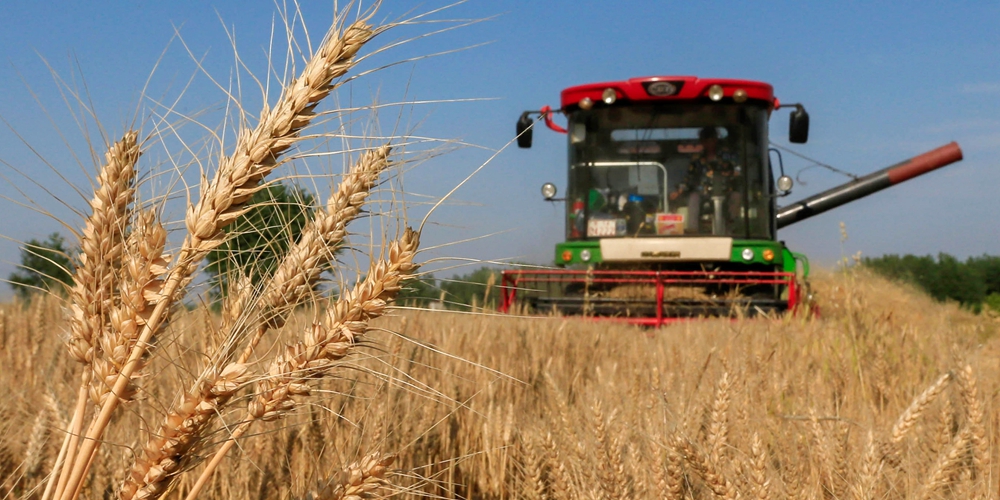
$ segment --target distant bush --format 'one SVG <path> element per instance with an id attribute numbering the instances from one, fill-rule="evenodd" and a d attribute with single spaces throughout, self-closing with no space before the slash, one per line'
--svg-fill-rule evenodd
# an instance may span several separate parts
<path id="1" fill-rule="evenodd" d="M 460 275 L 456 274 L 449 279 L 438 280 L 431 276 L 412 280 L 404 284 L 404 288 L 398 297 L 400 303 L 423 307 L 427 307 L 433 302 L 441 302 L 443 306 L 450 309 L 467 310 L 473 307 L 484 307 L 495 309 L 498 303 L 500 278 L 500 270 L 484 266 L 468 273 Z"/>
<path id="2" fill-rule="evenodd" d="M 864 266 L 888 278 L 915 284 L 939 301 L 953 300 L 970 309 L 978 312 L 985 305 L 1000 312 L 1000 257 L 986 255 L 969 258 L 963 262 L 946 253 L 939 253 L 937 257 L 908 255 L 899 256 L 894 254 L 873 258 L 865 258 L 863 262 Z"/>

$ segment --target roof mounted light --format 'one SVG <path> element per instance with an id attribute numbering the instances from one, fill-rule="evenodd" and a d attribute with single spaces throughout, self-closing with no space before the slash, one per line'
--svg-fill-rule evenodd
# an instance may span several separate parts
<path id="1" fill-rule="evenodd" d="M 743 89 L 737 89 L 733 94 L 733 100 L 737 103 L 742 103 L 746 101 L 748 97 L 747 91 Z"/>
<path id="2" fill-rule="evenodd" d="M 608 88 L 603 91 L 602 96 L 602 100 L 605 104 L 610 105 L 615 103 L 617 99 L 617 93 L 614 88 Z"/>
<path id="3" fill-rule="evenodd" d="M 580 108 L 584 110 L 588 110 L 592 108 L 593 106 L 593 100 L 589 97 L 585 97 L 580 100 L 578 104 Z"/>
<path id="4" fill-rule="evenodd" d="M 721 101 L 724 95 L 724 91 L 721 85 L 716 84 L 709 87 L 708 91 L 708 95 L 711 100 L 716 102 Z"/>

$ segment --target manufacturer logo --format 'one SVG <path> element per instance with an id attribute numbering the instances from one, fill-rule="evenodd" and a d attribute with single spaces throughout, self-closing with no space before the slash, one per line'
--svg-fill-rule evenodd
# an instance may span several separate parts
<path id="1" fill-rule="evenodd" d="M 651 82 L 647 87 L 648 94 L 652 96 L 669 96 L 675 94 L 677 91 L 677 87 L 673 83 L 664 81 Z"/>
<path id="2" fill-rule="evenodd" d="M 644 251 L 639 255 L 643 258 L 681 258 L 681 251 Z"/>

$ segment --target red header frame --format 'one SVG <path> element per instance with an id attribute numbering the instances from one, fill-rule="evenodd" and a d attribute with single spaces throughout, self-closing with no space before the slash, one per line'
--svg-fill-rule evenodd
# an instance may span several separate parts
<path id="1" fill-rule="evenodd" d="M 700 78 L 692 76 L 655 76 L 633 78 L 622 81 L 585 84 L 568 88 L 561 92 L 561 107 L 565 109 L 571 106 L 576 106 L 583 98 L 588 97 L 595 103 L 600 103 L 604 91 L 609 88 L 614 88 L 618 99 L 626 99 L 632 101 L 656 101 L 693 100 L 708 97 L 708 91 L 711 86 L 718 85 L 722 86 L 724 98 L 732 98 L 735 92 L 741 89 L 745 91 L 748 99 L 763 101 L 773 106 L 779 105 L 773 94 L 773 86 L 763 82 L 747 80 L 707 78 Z M 650 83 L 664 81 L 674 84 L 678 89 L 675 94 L 664 96 L 651 95 L 646 89 Z"/>

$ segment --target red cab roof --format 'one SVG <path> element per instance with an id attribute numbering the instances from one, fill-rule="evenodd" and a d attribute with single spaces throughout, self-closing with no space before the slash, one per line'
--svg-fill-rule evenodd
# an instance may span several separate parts
<path id="1" fill-rule="evenodd" d="M 747 98 L 766 102 L 772 105 L 777 105 L 771 85 L 763 82 L 746 80 L 705 78 L 689 76 L 656 76 L 633 78 L 622 81 L 585 84 L 568 88 L 561 92 L 561 108 L 577 105 L 581 99 L 588 97 L 595 103 L 601 102 L 603 93 L 609 88 L 614 89 L 617 99 L 626 99 L 632 101 L 652 101 L 691 100 L 708 97 L 709 88 L 716 84 L 722 87 L 724 98 L 731 98 L 739 90 L 745 91 Z"/>

